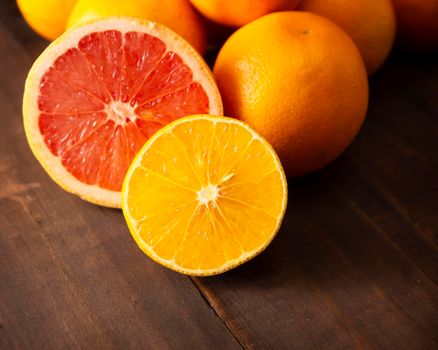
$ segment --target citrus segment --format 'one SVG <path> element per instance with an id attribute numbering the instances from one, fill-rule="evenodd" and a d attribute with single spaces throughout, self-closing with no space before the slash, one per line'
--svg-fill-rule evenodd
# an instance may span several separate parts
<path id="1" fill-rule="evenodd" d="M 120 208 L 120 192 L 124 176 L 133 158 L 146 140 L 162 127 L 175 119 L 196 113 L 222 113 L 220 97 L 210 71 L 200 56 L 182 39 L 168 29 L 152 22 L 128 18 L 113 18 L 93 22 L 67 32 L 46 49 L 30 71 L 26 85 L 23 110 L 27 137 L 34 153 L 51 176 L 65 189 L 93 202 Z"/>
<path id="2" fill-rule="evenodd" d="M 182 273 L 193 275 L 211 275 L 226 271 L 252 258 L 266 248 L 278 230 L 286 208 L 287 188 L 285 176 L 277 156 L 270 145 L 243 122 L 231 118 L 197 115 L 177 120 L 158 131 L 142 148 L 131 165 L 124 180 L 122 195 L 122 208 L 132 235 L 142 250 L 153 259 L 163 265 Z"/>

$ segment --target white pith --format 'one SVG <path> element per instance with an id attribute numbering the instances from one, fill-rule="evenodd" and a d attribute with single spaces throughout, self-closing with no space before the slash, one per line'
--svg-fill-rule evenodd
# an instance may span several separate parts
<path id="1" fill-rule="evenodd" d="M 136 118 L 136 114 L 133 107 L 130 103 L 126 103 L 119 101 L 112 101 L 111 103 L 105 106 L 105 113 L 107 114 L 107 118 L 114 121 L 116 125 L 124 125 L 128 120 L 132 121 Z"/>
<path id="2" fill-rule="evenodd" d="M 206 186 L 201 188 L 197 193 L 197 198 L 200 206 L 201 205 L 207 205 L 211 202 L 215 202 L 218 197 L 219 191 L 218 187 L 219 186 L 210 184 Z"/>

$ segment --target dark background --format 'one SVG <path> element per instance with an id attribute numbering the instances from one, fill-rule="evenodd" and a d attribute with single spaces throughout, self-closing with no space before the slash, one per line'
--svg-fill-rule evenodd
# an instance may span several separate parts
<path id="1" fill-rule="evenodd" d="M 92 205 L 64 192 L 50 180 L 31 153 L 24 135 L 21 112 L 22 93 L 27 72 L 35 59 L 47 44 L 29 29 L 20 16 L 14 1 L 0 1 L 0 349 L 133 348 L 173 348 L 204 349 L 219 348 L 358 349 L 438 349 L 438 251 L 438 57 L 395 52 L 384 67 L 371 79 L 369 112 L 362 131 L 346 153 L 320 173 L 301 179 L 289 179 L 289 205 L 282 228 L 271 246 L 257 258 L 230 272 L 211 278 L 192 278 L 175 273 L 151 261 L 137 247 L 130 235 L 120 211 Z"/>

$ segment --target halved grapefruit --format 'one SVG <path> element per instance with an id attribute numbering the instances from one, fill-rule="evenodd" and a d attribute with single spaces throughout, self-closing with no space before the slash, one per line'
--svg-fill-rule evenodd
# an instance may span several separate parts
<path id="1" fill-rule="evenodd" d="M 160 128 L 174 120 L 187 115 L 203 113 L 222 115 L 222 102 L 211 72 L 199 54 L 183 39 L 169 29 L 154 22 L 126 17 L 113 17 L 94 21 L 68 31 L 50 45 L 35 62 L 29 73 L 26 83 L 23 102 L 23 113 L 26 136 L 33 152 L 51 178 L 66 190 L 94 203 L 111 207 L 121 207 L 121 188 L 125 174 L 133 158 L 144 143 Z"/>

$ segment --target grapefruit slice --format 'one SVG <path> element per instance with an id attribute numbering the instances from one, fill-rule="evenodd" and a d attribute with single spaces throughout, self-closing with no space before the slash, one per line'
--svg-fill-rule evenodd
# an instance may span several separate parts
<path id="1" fill-rule="evenodd" d="M 175 119 L 196 113 L 222 114 L 222 102 L 211 72 L 199 54 L 183 39 L 169 29 L 153 22 L 126 17 L 114 17 L 95 21 L 68 31 L 50 45 L 35 62 L 29 73 L 26 83 L 23 102 L 24 125 L 27 138 L 33 152 L 51 178 L 66 190 L 94 203 L 111 207 L 121 207 L 121 189 L 124 176 L 133 158 L 145 142 L 159 129 Z"/>
<path id="2" fill-rule="evenodd" d="M 275 236 L 281 224 L 285 212 L 287 200 L 287 184 L 283 169 L 272 146 L 242 121 L 230 118 L 199 115 L 178 119 L 160 130 L 147 141 L 130 166 L 124 181 L 122 193 L 122 206 L 124 215 L 132 235 L 139 246 L 150 258 L 171 269 L 185 274 L 203 276 L 218 274 L 233 268 L 256 256 L 265 249 Z"/>

